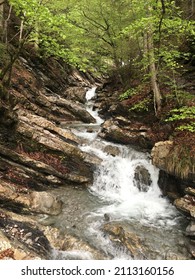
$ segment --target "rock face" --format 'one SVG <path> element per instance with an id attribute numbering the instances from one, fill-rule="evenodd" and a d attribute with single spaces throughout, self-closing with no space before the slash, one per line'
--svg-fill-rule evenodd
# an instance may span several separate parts
<path id="1" fill-rule="evenodd" d="M 40 258 L 47 259 L 50 254 L 51 247 L 48 240 L 42 231 L 37 228 L 34 224 L 30 222 L 26 222 L 24 218 L 22 222 L 16 219 L 12 219 L 5 213 L 1 212 L 0 221 L 0 249 L 2 258 L 6 258 L 6 254 L 10 253 L 9 258 L 18 259 L 35 259 Z"/>
<path id="2" fill-rule="evenodd" d="M 61 122 L 95 123 L 95 119 L 89 114 L 84 105 L 86 92 L 90 85 L 90 75 L 86 76 L 53 59 L 44 60 L 29 55 L 28 58 L 20 57 L 17 65 L 13 70 L 12 86 L 7 90 L 0 86 L 0 179 L 0 258 L 23 259 L 45 259 L 50 258 L 51 244 L 40 225 L 31 219 L 27 219 L 25 215 L 31 215 L 35 218 L 38 214 L 56 216 L 62 211 L 62 203 L 58 197 L 52 193 L 50 189 L 64 186 L 85 187 L 92 181 L 94 165 L 101 161 L 97 158 L 93 158 L 87 153 L 81 151 L 79 147 L 80 141 L 69 129 L 64 129 L 60 127 Z M 15 241 L 19 246 L 15 246 Z"/>

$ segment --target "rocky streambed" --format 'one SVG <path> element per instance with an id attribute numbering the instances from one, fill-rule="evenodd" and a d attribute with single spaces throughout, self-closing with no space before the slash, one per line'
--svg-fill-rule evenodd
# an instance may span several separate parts
<path id="1" fill-rule="evenodd" d="M 94 84 L 98 85 L 98 81 L 55 61 L 45 63 L 32 57 L 31 59 L 21 58 L 15 70 L 11 88 L 5 93 L 5 89 L 1 88 L 1 95 L 9 98 L 1 99 L 0 110 L 1 117 L 0 136 L 0 259 L 89 259 L 137 258 L 146 259 L 191 259 L 194 255 L 194 188 L 192 180 L 190 185 L 184 185 L 185 196 L 175 187 L 175 183 L 181 184 L 180 180 L 168 171 L 160 177 L 160 186 L 165 189 L 161 191 L 158 186 L 159 170 L 152 165 L 149 150 L 155 145 L 152 128 L 140 122 L 132 122 L 116 110 L 115 98 L 106 99 L 104 90 L 99 91 L 94 101 L 90 101 L 94 93 L 86 99 L 86 91 Z M 153 162 L 165 172 L 166 168 L 156 162 L 156 153 L 161 161 L 167 157 L 158 153 L 159 143 L 153 148 Z M 189 220 L 180 214 L 165 196 L 169 193 L 177 208 L 187 215 Z M 99 108 L 101 115 L 108 119 L 103 122 L 94 109 Z M 145 150 L 144 153 L 131 148 L 135 144 Z M 111 99 L 110 110 L 104 109 L 109 105 Z M 88 107 L 84 104 L 88 101 Z"/>

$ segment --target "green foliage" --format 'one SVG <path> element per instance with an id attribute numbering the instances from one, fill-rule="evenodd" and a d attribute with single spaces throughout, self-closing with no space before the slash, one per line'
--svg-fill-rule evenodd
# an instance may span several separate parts
<path id="1" fill-rule="evenodd" d="M 137 94 L 138 90 L 134 88 L 130 88 L 132 89 L 129 89 L 123 93 L 121 95 L 120 93 L 119 100 L 121 101 L 129 98 L 132 97 L 132 96 Z"/>
<path id="2" fill-rule="evenodd" d="M 129 111 L 140 112 L 149 111 L 149 105 L 151 104 L 151 100 L 148 96 L 147 98 L 145 98 L 142 100 L 138 102 L 129 109 Z"/>
<path id="3" fill-rule="evenodd" d="M 174 109 L 171 111 L 172 115 L 172 116 L 167 119 L 167 121 L 173 121 L 189 119 L 194 119 L 195 117 L 195 106 L 189 107 L 185 106 L 183 107 L 178 109 Z"/>
<path id="4" fill-rule="evenodd" d="M 153 40 L 154 61 L 157 67 L 159 75 L 168 69 L 176 70 L 179 66 L 178 60 L 182 57 L 187 56 L 187 53 L 182 53 L 179 47 L 184 37 L 186 38 L 190 37 L 192 41 L 195 35 L 194 22 L 182 19 L 182 11 L 175 5 L 175 1 L 163 1 L 165 6 L 163 11 L 162 1 L 150 0 L 120 0 L 116 1 L 110 0 L 83 0 L 79 1 L 73 0 L 9 0 L 17 15 L 23 20 L 24 26 L 24 35 L 29 32 L 27 41 L 38 46 L 41 53 L 47 56 L 54 56 L 62 58 L 72 65 L 76 66 L 84 71 L 89 70 L 95 73 L 109 73 L 110 69 L 116 69 L 120 74 L 120 69 L 124 66 L 130 65 L 140 73 L 141 72 L 142 77 L 149 78 L 148 71 L 150 53 L 146 51 L 146 38 L 150 32 Z"/>
<path id="5" fill-rule="evenodd" d="M 186 125 L 182 125 L 177 128 L 177 130 L 184 131 L 184 130 L 194 133 L 195 131 L 195 122 L 191 122 L 191 123 Z"/>
<path id="6" fill-rule="evenodd" d="M 168 122 L 182 121 L 186 121 L 189 123 L 180 125 L 177 128 L 177 130 L 182 130 L 180 131 L 186 130 L 191 132 L 195 132 L 195 122 L 192 120 L 195 120 L 195 106 L 187 107 L 188 106 L 184 106 L 178 109 L 173 109 L 171 112 L 172 115 L 168 118 L 165 120 Z"/>

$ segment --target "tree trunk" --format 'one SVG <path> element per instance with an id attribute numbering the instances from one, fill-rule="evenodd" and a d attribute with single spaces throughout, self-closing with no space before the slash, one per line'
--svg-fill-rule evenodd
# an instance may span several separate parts
<path id="1" fill-rule="evenodd" d="M 12 6 L 10 6 L 9 9 L 9 11 L 6 19 L 4 19 L 3 34 L 3 42 L 7 44 L 8 44 L 8 23 L 10 19 L 12 11 Z"/>
<path id="2" fill-rule="evenodd" d="M 151 86 L 153 91 L 154 97 L 154 103 L 155 113 L 157 114 L 161 109 L 161 105 L 162 95 L 161 95 L 157 80 L 157 72 L 155 63 L 155 59 L 153 41 L 153 35 L 150 29 L 148 32 L 148 50 L 149 64 L 150 76 L 151 82 Z"/>
<path id="3" fill-rule="evenodd" d="M 158 113 L 161 109 L 161 103 L 162 97 L 158 83 L 157 76 L 157 71 L 155 61 L 154 43 L 153 40 L 153 25 L 151 21 L 149 22 L 147 33 L 147 41 L 148 55 L 149 69 L 151 85 L 154 96 L 154 104 L 155 114 L 157 115 Z M 148 10 L 148 16 L 152 15 L 151 14 L 151 8 L 149 5 Z"/>
<path id="4" fill-rule="evenodd" d="M 0 40 L 3 41 L 3 37 L 4 23 L 4 1 L 2 0 L 3 1 L 0 0 Z"/>

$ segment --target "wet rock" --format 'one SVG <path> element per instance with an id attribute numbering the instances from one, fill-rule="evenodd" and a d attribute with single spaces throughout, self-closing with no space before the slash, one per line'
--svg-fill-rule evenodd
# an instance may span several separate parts
<path id="1" fill-rule="evenodd" d="M 100 137 L 107 140 L 112 141 L 116 143 L 127 144 L 129 144 L 141 147 L 145 149 L 150 149 L 153 145 L 153 144 L 150 138 L 150 131 L 149 127 L 143 126 L 143 124 L 139 123 L 135 123 L 131 125 L 124 128 L 119 126 L 118 122 L 111 119 L 109 120 L 105 121 L 99 134 Z"/>
<path id="2" fill-rule="evenodd" d="M 53 97 L 49 97 L 49 100 L 59 108 L 63 108 L 67 110 L 71 115 L 72 113 L 74 117 L 75 115 L 76 120 L 80 120 L 84 122 L 85 123 L 95 123 L 96 121 L 90 114 L 86 109 L 86 108 L 78 103 L 67 100 L 60 97 L 59 98 Z"/>
<path id="3" fill-rule="evenodd" d="M 115 157 L 116 156 L 120 155 L 120 149 L 117 147 L 111 145 L 107 145 L 104 149 L 104 153 L 105 152 Z"/>
<path id="4" fill-rule="evenodd" d="M 195 197 L 189 195 L 185 195 L 184 197 L 179 198 L 174 201 L 174 204 L 178 210 L 184 213 L 185 215 L 190 216 L 193 218 L 195 218 Z"/>
<path id="5" fill-rule="evenodd" d="M 74 87 L 70 87 L 67 89 L 66 90 L 63 94 L 64 98 L 68 100 L 78 101 L 79 102 L 84 104 L 86 101 L 86 89 L 84 87 L 80 87 L 76 86 Z"/>
<path id="6" fill-rule="evenodd" d="M 106 257 L 103 252 L 101 252 L 96 249 L 92 246 L 86 242 L 77 237 L 64 233 L 60 233 L 58 229 L 54 228 L 46 227 L 45 229 L 44 227 L 44 232 L 50 242 L 50 243 L 54 249 L 53 254 L 53 258 L 56 259 L 62 259 L 68 254 L 65 252 L 68 252 L 70 256 L 72 252 L 73 256 L 75 251 L 83 253 L 87 255 L 87 253 L 91 255 L 91 259 L 99 260 L 103 260 L 107 258 Z"/>
<path id="7" fill-rule="evenodd" d="M 195 221 L 191 221 L 189 225 L 188 225 L 186 229 L 185 234 L 193 239 L 195 239 Z"/>
<path id="8" fill-rule="evenodd" d="M 59 158 L 55 160 L 57 165 L 55 169 L 60 168 L 63 172 L 58 173 L 59 177 L 68 178 L 66 179 L 70 182 L 86 183 L 90 181 L 92 177 L 92 173 L 89 166 L 85 164 L 84 159 L 86 154 L 77 147 L 71 143 L 67 143 L 57 136 L 49 131 L 41 130 L 36 127 L 38 126 L 32 126 L 25 122 L 20 121 L 17 128 L 17 132 L 28 140 L 28 138 L 31 142 L 34 142 L 43 150 L 49 154 L 53 155 L 54 154 Z M 52 169 L 53 171 L 49 171 L 47 175 L 52 175 L 56 176 L 57 175 L 54 169 Z M 46 168 L 46 165 L 42 163 L 42 167 L 44 165 Z"/>
<path id="9" fill-rule="evenodd" d="M 34 212 L 39 213 L 43 213 L 51 215 L 57 215 L 61 213 L 62 209 L 62 203 L 58 198 L 51 194 L 47 192 L 32 192 L 30 195 L 30 209 Z"/>
<path id="10" fill-rule="evenodd" d="M 188 188 L 185 188 L 185 193 L 191 195 L 195 197 L 195 188 L 190 187 L 186 187 Z"/>
<path id="11" fill-rule="evenodd" d="M 118 245 L 123 247 L 131 254 L 132 258 L 139 259 L 137 258 L 143 259 L 145 258 L 144 253 L 144 248 L 140 239 L 135 233 L 127 231 L 125 228 L 118 223 L 108 223 L 104 225 L 102 229 L 105 233 L 107 233 L 111 241 Z"/>
<path id="12" fill-rule="evenodd" d="M 21 109 L 17 111 L 18 117 L 20 120 L 33 126 L 38 127 L 39 131 L 41 128 L 43 132 L 46 130 L 47 130 L 53 133 L 59 137 L 64 141 L 68 143 L 77 145 L 79 143 L 79 139 L 70 131 L 59 127 L 52 122 L 42 117 L 31 113 L 30 111 L 26 110 L 23 109 L 22 111 Z"/>
<path id="13" fill-rule="evenodd" d="M 151 177 L 149 172 L 145 167 L 140 165 L 135 168 L 134 180 L 136 184 L 136 185 L 140 191 L 147 192 L 152 182 Z"/>
<path id="14" fill-rule="evenodd" d="M 93 165 L 93 169 L 97 167 L 97 166 L 101 164 L 102 160 L 103 159 L 100 159 L 97 155 L 93 154 L 88 154 L 86 153 L 85 155 L 84 162 L 91 165 L 92 167 Z"/>
<path id="15" fill-rule="evenodd" d="M 187 260 L 183 255 L 177 254 L 170 252 L 168 252 L 165 257 L 166 260 Z"/>
<path id="16" fill-rule="evenodd" d="M 195 243 L 194 243 L 191 241 L 188 248 L 190 252 L 190 253 L 193 257 L 194 259 L 195 257 Z"/>
<path id="17" fill-rule="evenodd" d="M 26 247 L 28 251 L 33 252 L 37 255 L 41 256 L 43 258 L 48 258 L 51 248 L 48 240 L 41 230 L 38 229 L 31 224 L 23 222 L 20 222 L 9 218 L 5 219 L 4 218 L 0 218 L 0 228 L 3 233 L 8 239 L 11 243 L 16 241 L 21 245 L 24 252 Z"/>
<path id="18" fill-rule="evenodd" d="M 2 180 L 0 183 L 0 196 L 1 208 L 4 208 L 12 211 L 18 213 L 25 213 L 29 212 L 29 208 L 30 202 L 29 197 L 28 195 L 23 193 L 19 193 L 15 190 L 15 186 L 13 184 L 9 183 L 6 182 Z"/>
<path id="19" fill-rule="evenodd" d="M 60 156 L 57 157 L 51 156 L 51 159 L 46 157 L 46 161 L 48 164 L 38 160 L 33 159 L 33 155 L 37 156 L 37 152 L 28 154 L 22 151 L 22 154 L 6 148 L 0 144 L 0 154 L 2 157 L 1 161 L 8 166 L 8 171 L 2 172 L 5 179 L 10 179 L 10 173 L 8 177 L 6 172 L 11 171 L 13 177 L 18 179 L 19 183 L 23 182 L 27 186 L 31 186 L 34 179 L 34 184 L 40 186 L 40 190 L 43 189 L 40 185 L 44 184 L 53 186 L 54 184 L 61 185 L 67 182 L 77 183 L 81 184 L 89 182 L 92 179 L 86 176 L 90 176 L 91 172 L 89 168 L 84 161 L 86 154 L 80 151 L 79 148 L 67 143 L 63 143 L 60 139 L 53 139 L 51 134 L 51 139 L 47 139 L 44 133 L 40 141 L 45 144 L 45 151 L 47 148 L 48 154 L 52 153 L 56 150 Z M 77 169 L 80 164 L 80 168 L 77 172 L 72 172 L 67 168 L 72 165 L 77 167 Z M 40 152 L 38 152 L 38 157 L 42 156 L 44 161 L 45 155 Z M 62 158 L 67 160 L 63 164 Z M 38 131 L 36 134 L 39 135 Z M 80 172 L 82 174 L 77 174 Z"/>

